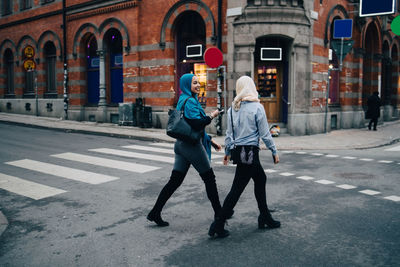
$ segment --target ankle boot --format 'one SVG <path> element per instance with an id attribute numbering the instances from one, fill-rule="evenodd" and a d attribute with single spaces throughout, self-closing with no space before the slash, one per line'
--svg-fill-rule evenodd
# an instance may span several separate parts
<path id="1" fill-rule="evenodd" d="M 258 228 L 260 229 L 264 229 L 266 224 L 269 228 L 279 228 L 281 224 L 280 221 L 277 221 L 273 219 L 269 212 L 265 214 L 260 214 L 258 218 Z"/>
<path id="2" fill-rule="evenodd" d="M 223 238 L 229 236 L 229 231 L 224 229 L 224 227 L 225 221 L 219 218 L 216 218 L 216 219 L 210 226 L 208 234 L 210 237 L 214 237 L 214 236 L 216 233 L 218 238 Z"/>
<path id="3" fill-rule="evenodd" d="M 158 226 L 162 227 L 169 226 L 169 223 L 165 221 L 161 218 L 161 214 L 159 213 L 157 213 L 152 210 L 148 215 L 147 218 L 150 221 L 155 222 Z"/>

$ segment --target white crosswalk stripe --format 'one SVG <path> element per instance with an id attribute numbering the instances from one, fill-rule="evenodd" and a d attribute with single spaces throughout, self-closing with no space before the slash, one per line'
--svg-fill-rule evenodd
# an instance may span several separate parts
<path id="1" fill-rule="evenodd" d="M 384 150 L 386 151 L 400 151 L 400 146 L 395 146 L 397 147 L 394 147 L 390 148 Z"/>
<path id="2" fill-rule="evenodd" d="M 112 155 L 134 158 L 144 159 L 156 161 L 168 163 L 174 163 L 174 157 L 158 156 L 160 155 L 148 154 L 140 153 L 127 151 L 114 149 L 104 148 L 99 148 L 97 149 L 89 149 L 89 151 Z"/>
<path id="3" fill-rule="evenodd" d="M 307 180 L 305 181 L 309 180 L 313 180 L 315 178 L 308 176 L 299 176 L 295 178 L 298 178 L 296 179 Z"/>
<path id="4" fill-rule="evenodd" d="M 369 195 L 376 195 L 381 193 L 378 191 L 371 190 L 367 189 L 369 190 L 363 190 L 358 192 Z"/>
<path id="5" fill-rule="evenodd" d="M 160 167 L 156 167 L 135 163 L 131 163 L 118 160 L 114 160 L 86 155 L 74 153 L 61 153 L 63 154 L 50 155 L 53 157 L 79 162 L 90 164 L 98 166 L 123 170 L 138 173 L 144 173 L 155 170 L 160 169 Z"/>
<path id="6" fill-rule="evenodd" d="M 92 184 L 99 184 L 119 179 L 118 177 L 100 174 L 76 169 L 48 163 L 26 159 L 22 160 L 14 161 L 10 162 L 6 162 L 6 164 L 18 167 L 35 171 L 55 176 L 77 181 Z"/>
<path id="7" fill-rule="evenodd" d="M 175 154 L 174 150 L 172 149 L 166 149 L 154 147 L 147 146 L 133 145 L 129 145 L 127 146 L 121 146 L 124 148 L 146 151 L 159 153 L 174 154 Z M 224 156 L 220 155 L 216 155 L 212 153 L 211 155 L 211 159 L 223 158 L 222 157 Z"/>
<path id="8" fill-rule="evenodd" d="M 32 199 L 37 200 L 57 195 L 63 193 L 68 192 L 63 190 L 33 182 L 27 180 L 12 176 L 0 173 L 0 188 L 13 193 L 27 197 Z"/>

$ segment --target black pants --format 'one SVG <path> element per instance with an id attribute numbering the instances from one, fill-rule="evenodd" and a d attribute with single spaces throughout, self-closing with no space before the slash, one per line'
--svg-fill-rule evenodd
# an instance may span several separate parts
<path id="1" fill-rule="evenodd" d="M 371 118 L 369 124 L 368 128 L 371 129 L 371 126 L 373 122 L 373 126 L 374 128 L 372 129 L 376 130 L 378 119 L 379 118 Z"/>
<path id="2" fill-rule="evenodd" d="M 268 212 L 268 208 L 266 198 L 266 180 L 267 178 L 261 164 L 249 165 L 242 164 L 238 163 L 236 170 L 235 175 L 231 189 L 226 198 L 223 204 L 221 211 L 218 216 L 223 220 L 225 220 L 230 211 L 234 208 L 238 201 L 242 193 L 248 184 L 250 179 L 252 178 L 254 182 L 254 192 L 260 213 L 262 216 Z"/>

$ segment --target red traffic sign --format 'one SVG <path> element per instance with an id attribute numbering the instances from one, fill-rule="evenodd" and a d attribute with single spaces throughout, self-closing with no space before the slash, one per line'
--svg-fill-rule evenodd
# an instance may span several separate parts
<path id="1" fill-rule="evenodd" d="M 223 55 L 221 51 L 217 48 L 215 47 L 211 47 L 207 49 L 206 50 L 204 54 L 204 60 L 207 65 L 211 68 L 216 68 L 220 66 L 223 62 Z"/>

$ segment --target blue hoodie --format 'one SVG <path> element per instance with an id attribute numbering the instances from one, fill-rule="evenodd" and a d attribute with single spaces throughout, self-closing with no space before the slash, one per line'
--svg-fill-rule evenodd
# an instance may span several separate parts
<path id="1" fill-rule="evenodd" d="M 184 113 L 186 118 L 191 119 L 201 119 L 207 116 L 205 112 L 199 102 L 196 94 L 191 92 L 191 85 L 194 74 L 184 74 L 180 79 L 180 88 L 182 93 L 179 98 L 177 106 L 177 110 L 181 110 L 182 106 L 187 98 L 188 99 L 185 105 Z M 211 157 L 211 139 L 206 133 L 204 129 L 203 145 L 210 159 Z"/>

